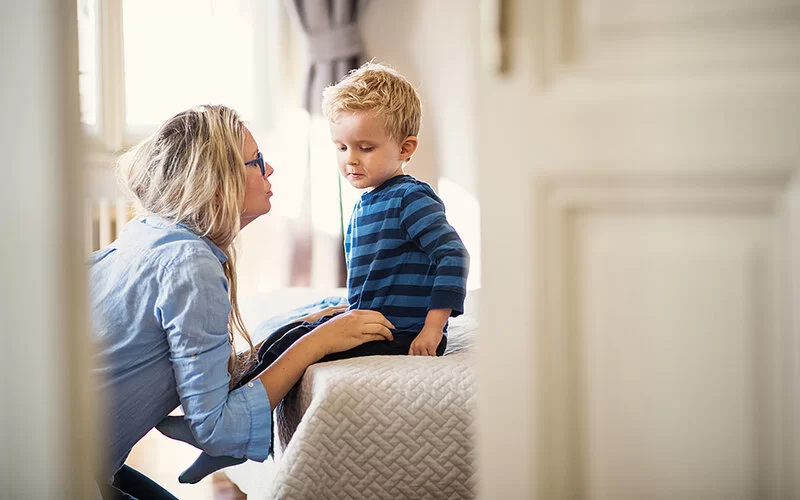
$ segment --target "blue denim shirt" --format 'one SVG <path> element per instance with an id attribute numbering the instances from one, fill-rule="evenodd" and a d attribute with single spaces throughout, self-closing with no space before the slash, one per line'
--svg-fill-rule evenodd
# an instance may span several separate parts
<path id="1" fill-rule="evenodd" d="M 108 434 L 108 468 L 102 471 L 104 477 L 110 477 L 123 465 L 134 444 L 180 404 L 192 431 L 205 451 L 212 455 L 227 455 L 261 461 L 266 460 L 271 439 L 272 415 L 266 391 L 258 379 L 230 393 L 227 364 L 231 349 L 228 337 L 228 319 L 231 308 L 223 265 L 226 255 L 207 238 L 202 238 L 183 226 L 175 225 L 160 217 L 149 216 L 132 220 L 113 244 L 90 255 L 90 299 L 96 354 L 92 370 L 107 399 L 103 415 Z"/>

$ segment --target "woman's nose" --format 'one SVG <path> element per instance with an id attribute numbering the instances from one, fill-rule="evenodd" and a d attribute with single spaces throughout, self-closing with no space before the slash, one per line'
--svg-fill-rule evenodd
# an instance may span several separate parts
<path id="1" fill-rule="evenodd" d="M 265 177 L 267 178 L 271 176 L 274 172 L 274 168 L 270 165 L 271 164 L 265 163 Z"/>

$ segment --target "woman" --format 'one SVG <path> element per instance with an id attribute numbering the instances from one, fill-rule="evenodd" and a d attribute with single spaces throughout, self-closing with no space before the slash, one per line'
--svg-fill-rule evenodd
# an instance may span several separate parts
<path id="1" fill-rule="evenodd" d="M 155 483 L 123 464 L 133 445 L 180 404 L 199 445 L 211 455 L 239 456 L 261 461 L 267 458 L 272 426 L 271 411 L 310 365 L 330 353 L 343 351 L 373 340 L 392 339 L 392 324 L 376 311 L 349 311 L 334 318 L 299 340 L 269 368 L 241 388 L 228 391 L 253 363 L 255 350 L 240 315 L 237 300 L 236 268 L 233 242 L 240 229 L 270 210 L 272 167 L 264 161 L 255 140 L 234 111 L 222 106 L 202 106 L 176 115 L 120 160 L 120 175 L 142 214 L 127 225 L 117 241 L 90 256 L 90 302 L 92 307 L 93 333 L 99 349 L 93 369 L 107 398 L 108 457 L 99 482 L 105 496 L 120 498 L 174 498 Z M 234 332 L 243 337 L 250 349 L 237 357 L 233 344 Z"/>

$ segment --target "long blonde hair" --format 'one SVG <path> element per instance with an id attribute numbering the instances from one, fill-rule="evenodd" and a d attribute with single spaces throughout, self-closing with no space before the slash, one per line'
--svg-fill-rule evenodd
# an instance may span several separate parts
<path id="1" fill-rule="evenodd" d="M 182 112 L 169 119 L 151 136 L 127 152 L 118 163 L 118 173 L 123 187 L 128 190 L 139 214 L 155 214 L 171 221 L 185 225 L 197 234 L 213 241 L 228 257 L 222 268 L 228 281 L 229 297 L 232 308 L 228 324 L 231 353 L 228 365 L 232 385 L 239 379 L 255 355 L 255 348 L 240 315 L 237 296 L 236 259 L 234 241 L 240 230 L 240 216 L 243 208 L 246 180 L 246 174 L 242 153 L 245 137 L 245 126 L 237 113 L 232 109 L 218 105 L 204 105 Z M 249 346 L 249 352 L 237 357 L 234 344 L 234 331 L 242 336 Z"/>

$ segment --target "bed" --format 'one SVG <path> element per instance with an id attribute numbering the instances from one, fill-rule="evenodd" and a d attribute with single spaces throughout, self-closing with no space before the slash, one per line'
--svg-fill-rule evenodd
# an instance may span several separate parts
<path id="1" fill-rule="evenodd" d="M 474 497 L 475 474 L 473 437 L 475 394 L 475 383 L 471 357 L 477 323 L 477 292 L 470 292 L 465 307 L 465 314 L 451 321 L 446 354 L 439 358 L 377 356 L 320 363 L 309 368 L 303 378 L 275 411 L 275 458 L 263 463 L 249 462 L 227 470 L 229 477 L 252 499 L 457 499 Z M 341 294 L 343 290 L 322 291 L 294 289 L 243 300 L 241 306 L 245 321 L 251 326 L 269 316 L 324 297 Z"/>

